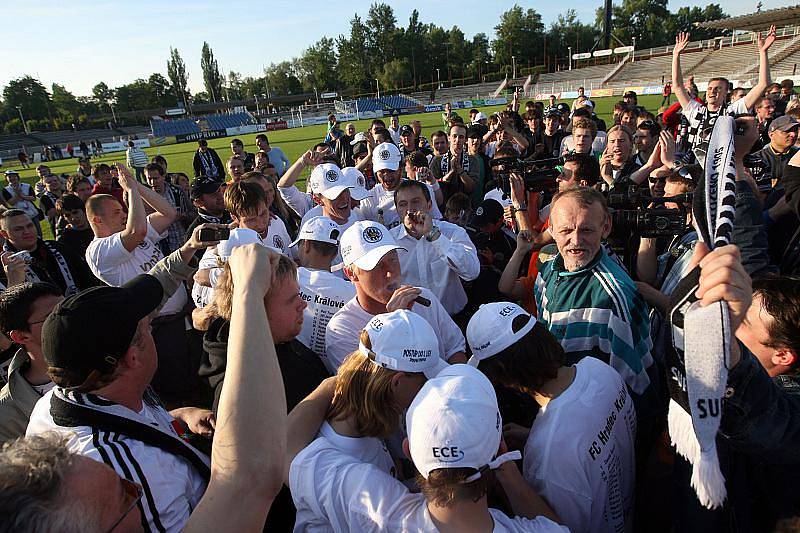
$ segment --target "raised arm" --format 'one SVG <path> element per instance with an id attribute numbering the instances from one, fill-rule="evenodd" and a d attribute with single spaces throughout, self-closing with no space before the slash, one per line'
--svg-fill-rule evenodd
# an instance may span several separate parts
<path id="1" fill-rule="evenodd" d="M 686 109 L 691 99 L 690 95 L 684 86 L 684 82 L 681 69 L 680 60 L 680 55 L 687 45 L 689 41 L 689 36 L 688 32 L 679 32 L 675 40 L 675 46 L 673 50 L 672 67 L 672 89 L 683 109 Z"/>
<path id="2" fill-rule="evenodd" d="M 307 151 L 291 165 L 281 177 L 277 183 L 278 187 L 287 188 L 294 185 L 304 169 L 308 166 L 315 165 L 320 161 L 315 160 L 315 155 L 312 150 Z"/>
<path id="3" fill-rule="evenodd" d="M 278 255 L 263 247 L 253 244 L 235 249 L 230 260 L 234 289 L 225 381 L 220 398 L 211 463 L 211 477 L 207 490 L 188 521 L 185 531 L 260 531 L 275 496 L 281 488 L 286 448 L 286 403 L 284 387 L 264 304 L 264 297 L 270 285 L 273 271 L 271 261 Z"/>
<path id="4" fill-rule="evenodd" d="M 761 32 L 757 32 L 757 40 L 759 55 L 759 79 L 757 84 L 745 95 L 744 100 L 748 110 L 753 109 L 757 102 L 762 96 L 771 80 L 768 56 L 768 50 L 774 42 L 776 38 L 776 30 L 773 24 L 767 33 L 766 37 L 762 39 Z"/>
<path id="5" fill-rule="evenodd" d="M 131 174 L 127 167 L 121 164 L 117 164 L 118 174 L 118 180 L 120 185 L 127 196 L 128 210 L 128 215 L 125 229 L 120 234 L 121 241 L 124 247 L 128 252 L 132 252 L 137 246 L 143 242 L 147 234 L 147 218 L 143 201 L 140 194 L 140 185 Z"/>
<path id="6" fill-rule="evenodd" d="M 177 209 L 170 204 L 165 198 L 152 189 L 139 182 L 135 182 L 143 201 L 156 211 L 147 216 L 148 221 L 158 233 L 164 232 L 174 221 L 178 214 Z"/>
<path id="7" fill-rule="evenodd" d="M 284 483 L 288 485 L 288 478 L 290 466 L 296 455 L 306 447 L 316 436 L 330 408 L 334 395 L 337 377 L 333 376 L 325 380 L 310 394 L 293 408 L 287 418 L 287 443 L 283 477 Z"/>

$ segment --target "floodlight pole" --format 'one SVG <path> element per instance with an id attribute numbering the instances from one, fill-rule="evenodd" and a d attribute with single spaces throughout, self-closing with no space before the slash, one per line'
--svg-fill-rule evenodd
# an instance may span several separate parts
<path id="1" fill-rule="evenodd" d="M 23 115 L 21 106 L 15 106 L 18 111 L 21 119 L 25 134 L 29 134 L 30 133 L 28 129 L 28 127 Z"/>
<path id="2" fill-rule="evenodd" d="M 380 93 L 379 80 L 377 79 L 375 79 L 376 83 L 377 94 L 377 98 L 380 99 Z"/>
<path id="3" fill-rule="evenodd" d="M 569 56 L 568 58 L 569 62 L 569 66 L 568 70 L 572 71 L 572 48 L 570 45 L 568 48 Z"/>
<path id="4" fill-rule="evenodd" d="M 515 56 L 512 55 L 512 79 L 516 79 L 516 67 Z"/>

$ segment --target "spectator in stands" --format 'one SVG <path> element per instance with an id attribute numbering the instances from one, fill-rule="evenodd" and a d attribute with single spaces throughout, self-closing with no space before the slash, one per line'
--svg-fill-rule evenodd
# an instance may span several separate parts
<path id="1" fill-rule="evenodd" d="M 638 166 L 644 166 L 648 161 L 659 141 L 661 129 L 658 124 L 652 121 L 643 121 L 637 127 L 634 136 L 634 143 L 636 150 L 636 156 L 634 160 Z"/>
<path id="2" fill-rule="evenodd" d="M 794 92 L 794 80 L 786 78 L 780 82 L 780 94 L 775 100 L 776 111 L 778 115 L 786 113 L 786 107 L 791 100 L 796 99 L 796 96 Z"/>
<path id="3" fill-rule="evenodd" d="M 357 349 L 359 333 L 374 315 L 390 312 L 399 309 L 408 309 L 422 316 L 433 328 L 439 340 L 440 356 L 452 363 L 465 361 L 463 336 L 438 299 L 430 290 L 401 284 L 402 278 L 398 250 L 402 250 L 385 226 L 372 221 L 359 221 L 344 232 L 340 244 L 347 275 L 356 286 L 356 297 L 349 301 L 331 318 L 326 331 L 326 365 L 331 372 L 335 372 L 347 356 Z M 417 300 L 421 296 L 426 300 Z"/>
<path id="4" fill-rule="evenodd" d="M 38 235 L 42 235 L 40 223 L 42 213 L 38 209 L 35 204 L 36 198 L 34 188 L 28 184 L 20 181 L 19 173 L 13 170 L 6 170 L 5 175 L 7 186 L 2 189 L 2 195 L 3 203 L 12 209 L 19 210 L 23 212 L 29 216 L 35 228 Z"/>
<path id="5" fill-rule="evenodd" d="M 63 292 L 57 287 L 49 283 L 37 282 L 27 282 L 0 292 L 0 332 L 9 338 L 16 344 L 15 353 L 8 369 L 7 382 L 0 392 L 0 445 L 24 435 L 33 409 L 37 401 L 54 386 L 47 372 L 47 362 L 42 353 L 42 325 L 56 304 L 63 299 Z"/>
<path id="6" fill-rule="evenodd" d="M 128 147 L 126 151 L 126 162 L 127 166 L 135 170 L 136 178 L 138 181 L 143 183 L 144 177 L 144 168 L 148 163 L 147 154 L 135 145 L 134 141 L 128 141 Z"/>
<path id="7" fill-rule="evenodd" d="M 542 323 L 514 303 L 498 302 L 482 306 L 472 318 L 467 328 L 467 336 L 472 352 L 469 364 L 481 369 L 494 384 L 510 388 L 531 397 L 541 408 L 531 428 L 508 424 L 504 427 L 504 436 L 510 449 L 524 448 L 523 475 L 530 486 L 548 502 L 570 531 L 633 531 L 635 471 L 634 444 L 636 432 L 636 415 L 624 381 L 614 369 L 593 357 L 587 357 L 572 365 L 566 363 L 564 349 Z M 589 447 L 585 453 L 564 454 L 577 441 Z"/>
<path id="8" fill-rule="evenodd" d="M 84 201 L 79 197 L 73 194 L 63 194 L 56 203 L 56 208 L 61 219 L 65 222 L 65 226 L 58 237 L 57 241 L 70 249 L 75 255 L 81 258 L 85 257 L 85 253 L 89 243 L 93 240 L 94 236 L 86 215 Z"/>
<path id="9" fill-rule="evenodd" d="M 468 302 L 461 280 L 468 282 L 474 280 L 480 273 L 480 264 L 475 247 L 464 229 L 446 221 L 433 221 L 430 215 L 432 200 L 429 188 L 419 181 L 405 180 L 397 189 L 394 196 L 398 214 L 403 223 L 392 229 L 391 233 L 398 245 L 406 249 L 406 253 L 400 255 L 400 267 L 406 283 L 427 288 L 435 294 L 449 314 L 453 316 L 461 312 Z"/>
<path id="10" fill-rule="evenodd" d="M 163 167 L 157 163 L 150 163 L 145 168 L 146 182 L 152 190 L 158 194 L 175 210 L 176 216 L 166 230 L 159 233 L 165 234 L 163 238 L 158 241 L 158 246 L 164 256 L 168 255 L 179 248 L 185 241 L 185 232 L 194 219 L 189 199 L 180 188 L 166 181 L 166 174 Z"/>
<path id="11" fill-rule="evenodd" d="M 208 143 L 206 139 L 200 139 L 198 142 L 198 148 L 193 157 L 193 167 L 195 177 L 204 176 L 216 179 L 220 181 L 224 181 L 225 175 L 224 167 L 220 158 L 215 150 L 208 147 Z"/>
<path id="12" fill-rule="evenodd" d="M 266 134 L 261 133 L 257 135 L 255 139 L 257 147 L 261 150 L 267 153 L 270 163 L 275 167 L 278 177 L 281 177 L 286 171 L 291 163 L 283 151 L 277 147 L 272 147 Z"/>
<path id="13" fill-rule="evenodd" d="M 444 203 L 454 194 L 461 192 L 469 194 L 477 188 L 482 190 L 483 184 L 479 182 L 479 160 L 469 154 L 466 148 L 466 126 L 456 123 L 449 127 L 449 151 L 444 155 L 434 157 L 430 163 L 431 174 L 441 183 L 443 199 Z"/>
<path id="14" fill-rule="evenodd" d="M 11 252 L 28 252 L 31 259 L 26 268 L 26 280 L 50 283 L 58 287 L 62 294 L 70 295 L 82 290 L 99 284 L 98 280 L 94 277 L 83 259 L 75 255 L 64 245 L 55 241 L 41 239 L 37 234 L 31 218 L 23 211 L 16 209 L 11 209 L 0 214 L 0 234 L 5 240 L 2 251 Z"/>
<path id="15" fill-rule="evenodd" d="M 248 172 L 253 170 L 255 161 L 254 160 L 254 154 L 245 151 L 243 143 L 240 139 L 236 138 L 230 142 L 231 153 L 233 154 L 228 161 L 228 168 L 230 165 L 231 159 L 238 159 L 243 163 L 243 172 Z M 229 175 L 230 173 L 230 168 L 229 169 Z"/>
<path id="16" fill-rule="evenodd" d="M 88 178 L 85 178 L 81 176 L 73 175 L 67 181 L 66 189 L 68 193 L 76 195 L 84 202 L 92 195 L 92 185 Z"/>
<path id="17" fill-rule="evenodd" d="M 226 168 L 231 182 L 239 181 L 246 171 L 245 169 L 245 165 L 241 158 L 237 157 L 234 155 L 229 158 L 226 163 Z"/>

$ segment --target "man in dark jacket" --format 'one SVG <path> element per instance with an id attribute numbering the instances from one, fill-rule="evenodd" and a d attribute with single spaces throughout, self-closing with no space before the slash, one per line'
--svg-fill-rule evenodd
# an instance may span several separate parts
<path id="1" fill-rule="evenodd" d="M 225 168 L 221 160 L 216 151 L 208 147 L 207 140 L 201 138 L 198 142 L 198 150 L 194 153 L 193 166 L 195 177 L 202 176 L 206 176 L 215 178 L 223 182 L 225 178 Z"/>

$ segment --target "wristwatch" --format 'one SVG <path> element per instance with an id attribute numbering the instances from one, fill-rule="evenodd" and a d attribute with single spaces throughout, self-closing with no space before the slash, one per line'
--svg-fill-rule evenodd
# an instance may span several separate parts
<path id="1" fill-rule="evenodd" d="M 438 227 L 434 226 L 428 233 L 425 237 L 428 242 L 432 242 L 436 240 L 440 237 L 441 233 L 441 231 Z"/>

